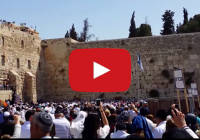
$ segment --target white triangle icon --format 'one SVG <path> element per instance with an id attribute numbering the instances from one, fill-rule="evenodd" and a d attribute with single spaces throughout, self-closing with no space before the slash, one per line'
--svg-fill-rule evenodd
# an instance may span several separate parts
<path id="1" fill-rule="evenodd" d="M 111 70 L 95 62 L 93 62 L 93 79 L 95 79 L 99 77 L 100 76 L 101 76 L 106 73 L 110 71 Z"/>

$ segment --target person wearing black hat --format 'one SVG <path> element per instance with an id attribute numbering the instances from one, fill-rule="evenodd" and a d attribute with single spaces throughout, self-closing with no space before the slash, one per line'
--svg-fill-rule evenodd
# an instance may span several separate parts
<path id="1" fill-rule="evenodd" d="M 116 132 L 115 130 L 112 134 L 111 132 L 110 138 L 125 138 L 131 134 L 127 133 L 127 125 L 128 127 L 127 123 L 129 120 L 129 115 L 127 111 L 123 111 L 120 115 L 117 120 L 116 127 Z"/>
<path id="2" fill-rule="evenodd" d="M 157 125 L 157 127 L 153 130 L 153 134 L 154 138 L 162 138 L 163 133 L 165 133 L 166 129 L 166 124 L 167 112 L 165 110 L 161 109 L 159 110 L 158 110 L 155 117 Z"/>
<path id="3" fill-rule="evenodd" d="M 31 129 L 30 127 L 31 134 L 31 138 L 51 138 L 50 134 L 52 130 L 53 125 L 53 121 L 51 117 L 48 113 L 44 112 L 38 112 L 34 114 L 32 119 L 31 122 Z"/>
<path id="4" fill-rule="evenodd" d="M 198 128 L 197 117 L 194 115 L 196 114 L 188 113 L 185 117 L 186 122 L 187 126 L 188 126 L 195 132 Z"/>

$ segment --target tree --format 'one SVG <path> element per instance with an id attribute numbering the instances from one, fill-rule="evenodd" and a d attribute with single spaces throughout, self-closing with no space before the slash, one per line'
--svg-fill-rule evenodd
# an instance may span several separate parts
<path id="1" fill-rule="evenodd" d="M 195 15 L 192 19 L 191 17 L 187 24 L 183 25 L 185 24 L 182 25 L 179 25 L 177 29 L 177 33 L 189 33 L 196 32 L 200 32 L 200 13 L 199 15 Z"/>
<path id="2" fill-rule="evenodd" d="M 177 23 L 176 29 L 176 33 L 180 33 L 180 31 L 181 33 L 180 28 L 182 25 L 180 22 L 178 25 Z"/>
<path id="3" fill-rule="evenodd" d="M 90 38 L 94 36 L 93 34 L 89 34 L 89 27 L 91 27 L 91 25 L 89 25 L 88 18 L 87 18 L 82 22 L 84 23 L 83 30 L 80 34 L 80 36 L 78 40 L 81 42 L 85 42 L 89 40 Z"/>
<path id="4" fill-rule="evenodd" d="M 162 19 L 164 23 L 163 24 L 163 30 L 161 30 L 161 35 L 166 35 L 175 33 L 174 22 L 174 18 L 173 20 L 174 14 L 174 12 L 170 10 L 166 10 L 164 14 L 162 15 Z"/>
<path id="5" fill-rule="evenodd" d="M 65 33 L 65 38 L 69 38 L 70 36 L 68 30 L 66 34 Z"/>
<path id="6" fill-rule="evenodd" d="M 70 38 L 71 38 L 75 40 L 78 40 L 77 33 L 75 30 L 74 24 L 73 24 L 71 29 L 70 30 L 70 34 L 69 32 Z"/>
<path id="7" fill-rule="evenodd" d="M 138 37 L 151 36 L 152 36 L 151 27 L 149 24 L 141 24 L 140 27 L 135 31 L 137 31 L 136 36 Z"/>
<path id="8" fill-rule="evenodd" d="M 183 10 L 184 18 L 183 25 L 186 25 L 188 22 L 188 13 L 186 9 L 184 7 Z"/>
<path id="9" fill-rule="evenodd" d="M 136 30 L 135 17 L 135 10 L 132 15 L 132 17 L 130 23 L 131 24 L 129 30 L 129 38 L 136 37 L 137 31 Z"/>
<path id="10" fill-rule="evenodd" d="M 82 22 L 84 23 L 83 30 L 80 34 L 80 39 L 79 40 L 83 42 L 85 42 L 87 39 L 89 28 L 89 26 L 88 19 L 86 19 Z"/>
<path id="11" fill-rule="evenodd" d="M 91 27 L 91 24 L 90 26 L 87 18 L 82 22 L 84 23 L 83 30 L 80 34 L 80 37 L 79 35 L 76 31 L 74 25 L 74 23 L 72 26 L 70 30 L 66 32 L 68 33 L 65 34 L 65 38 L 68 38 L 69 37 L 73 39 L 81 42 L 85 42 L 89 40 L 90 38 L 96 36 L 93 34 L 89 34 L 89 27 Z"/>

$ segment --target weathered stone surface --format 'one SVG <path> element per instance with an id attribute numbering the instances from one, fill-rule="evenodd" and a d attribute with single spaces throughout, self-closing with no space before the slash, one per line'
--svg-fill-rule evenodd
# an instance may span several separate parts
<path id="1" fill-rule="evenodd" d="M 2 100 L 2 101 L 10 99 L 11 101 L 12 97 L 12 91 L 10 90 L 2 90 L 4 91 L 0 91 L 0 100 Z"/>
<path id="2" fill-rule="evenodd" d="M 0 78 L 3 80 L 9 78 L 9 85 L 15 86 L 18 94 L 19 94 L 23 100 L 26 95 L 23 94 L 26 92 L 26 84 L 27 86 L 25 73 L 28 72 L 32 73 L 34 76 L 40 75 L 38 70 L 38 66 L 40 59 L 41 46 L 40 45 L 41 41 L 38 34 L 30 31 L 20 31 L 20 27 L 16 26 L 12 24 L 1 24 L 0 27 Z M 26 93 L 28 94 L 32 94 L 33 98 L 32 97 L 31 101 L 37 101 L 37 89 L 43 88 L 42 87 L 42 83 L 41 83 L 36 86 L 36 77 L 33 81 L 34 84 L 31 87 L 32 93 Z M 6 57 L 5 58 L 5 65 L 2 65 L 2 56 Z M 39 81 L 40 77 L 38 76 L 37 78 Z"/>
<path id="3" fill-rule="evenodd" d="M 199 67 L 200 61 L 196 61 L 199 57 L 200 53 L 200 45 L 200 40 L 196 39 L 200 37 L 200 33 L 195 33 L 193 34 L 186 34 L 165 36 L 147 37 L 136 38 L 128 39 L 108 40 L 102 41 L 95 41 L 83 43 L 74 43 L 69 40 L 71 39 L 56 39 L 46 40 L 42 41 L 42 44 L 46 44 L 47 47 L 44 49 L 45 63 L 44 71 L 47 73 L 45 79 L 45 85 L 44 92 L 48 95 L 60 100 L 60 96 L 64 99 L 73 99 L 74 96 L 90 99 L 92 98 L 96 98 L 101 94 L 89 93 L 82 93 L 72 92 L 69 85 L 68 78 L 68 68 L 67 70 L 69 54 L 71 50 L 81 48 L 123 48 L 129 50 L 131 54 L 132 60 L 132 82 L 131 86 L 129 90 L 130 94 L 118 93 L 105 93 L 106 98 L 112 98 L 115 96 L 121 96 L 126 98 L 139 96 L 141 98 L 145 98 L 149 96 L 148 92 L 152 89 L 158 89 L 160 93 L 160 97 L 169 97 L 174 96 L 174 83 L 169 83 L 169 79 L 167 79 L 161 75 L 162 70 L 166 69 L 170 71 L 170 78 L 174 79 L 172 74 L 174 67 L 183 69 L 187 72 L 195 71 L 195 78 L 199 80 Z M 140 71 L 137 64 L 137 53 L 140 53 L 144 68 L 144 72 Z M 59 72 L 61 69 L 65 69 L 63 73 Z M 199 87 L 200 89 L 200 85 L 199 81 L 196 81 Z M 192 49 L 188 49 L 189 45 Z M 68 42 L 68 45 L 65 43 Z M 197 50 L 199 51 L 192 51 Z"/>
<path id="4" fill-rule="evenodd" d="M 68 64 L 70 52 L 75 49 L 86 48 L 122 48 L 126 49 L 130 52 L 132 60 L 132 82 L 128 92 L 108 93 L 104 93 L 103 97 L 108 98 L 121 97 L 128 98 L 133 97 L 146 98 L 149 96 L 149 92 L 153 89 L 158 89 L 161 98 L 166 97 L 171 97 L 176 95 L 175 92 L 173 80 L 173 71 L 174 67 L 182 69 L 186 72 L 195 72 L 194 77 L 195 81 L 200 89 L 200 61 L 197 60 L 200 58 L 200 33 L 184 34 L 165 36 L 142 37 L 138 38 L 124 39 L 112 40 L 94 41 L 83 43 L 75 41 L 69 38 L 67 39 L 50 39 L 41 41 L 38 34 L 36 33 L 20 31 L 18 27 L 16 27 L 5 25 L 0 25 L 0 57 L 5 56 L 5 65 L 3 65 L 0 58 L 0 79 L 5 79 L 9 77 L 10 81 L 10 84 L 16 86 L 18 95 L 19 93 L 23 100 L 30 100 L 34 101 L 38 100 L 53 101 L 71 100 L 75 98 L 92 99 L 102 96 L 102 93 L 80 93 L 72 91 L 69 84 L 68 73 Z M 139 68 L 137 62 L 137 53 L 139 53 L 141 57 L 144 69 L 143 73 Z M 168 70 L 170 75 L 171 76 L 167 78 L 160 73 L 164 70 Z M 28 64 L 30 60 L 31 69 Z"/>

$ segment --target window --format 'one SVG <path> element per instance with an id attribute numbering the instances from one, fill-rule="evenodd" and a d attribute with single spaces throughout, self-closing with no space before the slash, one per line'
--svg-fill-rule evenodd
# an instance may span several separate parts
<path id="1" fill-rule="evenodd" d="M 2 46 L 4 46 L 4 37 L 2 37 Z"/>
<path id="2" fill-rule="evenodd" d="M 24 42 L 25 41 L 21 40 L 21 48 L 24 48 Z"/>
<path id="3" fill-rule="evenodd" d="M 28 68 L 31 69 L 31 62 L 32 61 L 28 60 Z"/>
<path id="4" fill-rule="evenodd" d="M 4 46 L 4 37 L 1 37 L 0 40 L 0 46 Z"/>
<path id="5" fill-rule="evenodd" d="M 41 62 L 39 62 L 38 67 L 39 70 L 41 70 Z"/>
<path id="6" fill-rule="evenodd" d="M 20 61 L 18 57 L 17 60 L 17 68 L 20 68 Z"/>
<path id="7" fill-rule="evenodd" d="M 1 59 L 2 66 L 5 66 L 5 56 L 3 55 L 2 54 Z"/>

